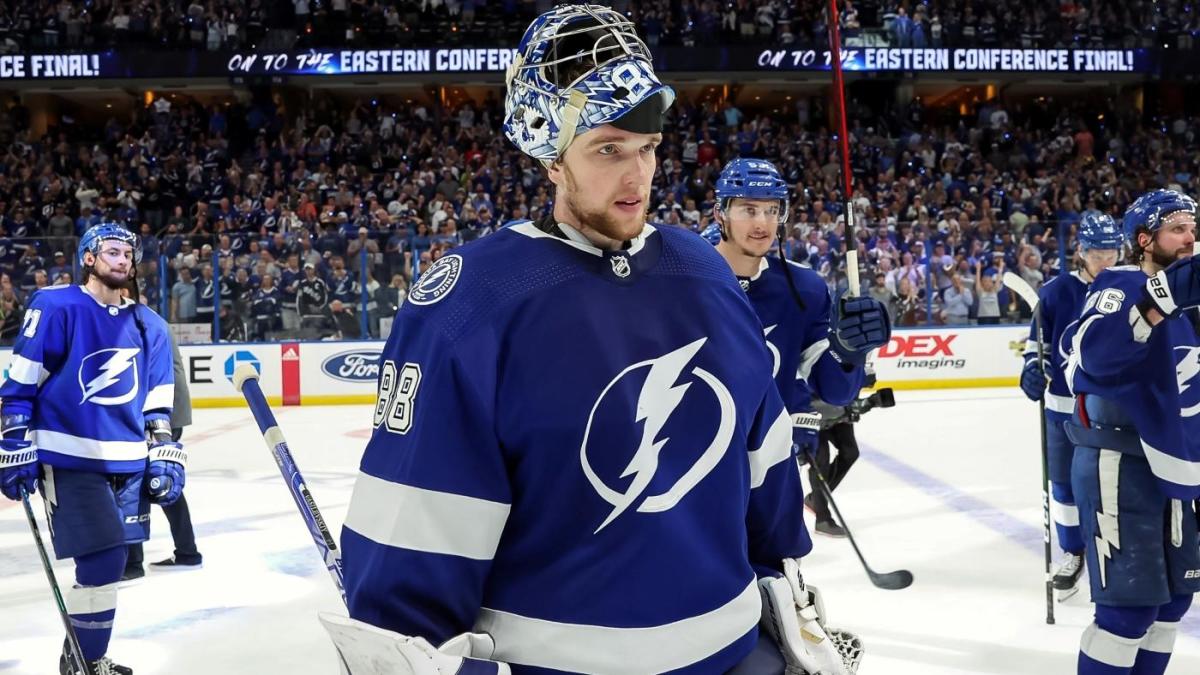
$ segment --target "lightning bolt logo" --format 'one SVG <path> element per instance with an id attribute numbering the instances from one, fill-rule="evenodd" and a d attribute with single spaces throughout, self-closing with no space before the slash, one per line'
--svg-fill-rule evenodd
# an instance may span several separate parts
<path id="1" fill-rule="evenodd" d="M 1114 549 L 1120 551 L 1120 534 L 1118 516 L 1118 501 L 1120 453 L 1112 450 L 1100 449 L 1099 461 L 1100 510 L 1096 513 L 1098 534 L 1095 539 L 1101 587 L 1106 588 L 1107 562 L 1112 559 Z"/>
<path id="2" fill-rule="evenodd" d="M 635 421 L 643 423 L 642 439 L 636 452 L 620 476 L 624 478 L 634 476 L 631 484 L 604 522 L 596 529 L 597 533 L 626 510 L 631 503 L 638 498 L 649 484 L 657 470 L 659 453 L 670 437 L 656 440 L 661 430 L 680 403 L 690 384 L 675 385 L 682 371 L 706 340 L 701 339 L 651 362 L 650 369 L 639 395 Z"/>
<path id="3" fill-rule="evenodd" d="M 679 408 L 693 382 L 679 383 L 686 368 L 708 339 L 702 338 L 658 358 L 634 364 L 620 373 L 605 389 L 593 407 L 581 449 L 581 460 L 585 474 L 600 496 L 612 506 L 612 510 L 595 531 L 600 532 L 634 504 L 645 492 L 659 469 L 660 454 L 671 438 L 661 436 L 663 428 Z M 596 411 L 608 392 L 627 374 L 649 367 L 637 398 L 634 422 L 641 424 L 640 440 L 634 454 L 620 474 L 621 478 L 632 478 L 628 486 L 622 493 L 611 489 L 602 481 L 589 464 L 587 456 L 588 441 Z M 699 460 L 666 492 L 646 498 L 636 510 L 642 512 L 660 512 L 672 508 L 715 467 L 728 448 L 736 425 L 734 404 L 727 388 L 715 376 L 696 366 L 690 371 L 712 390 L 721 408 L 721 418 L 716 434 Z"/>
<path id="4" fill-rule="evenodd" d="M 1192 381 L 1200 372 L 1200 347 L 1193 347 L 1181 346 L 1175 348 L 1177 352 L 1181 350 L 1185 353 L 1177 362 L 1176 370 L 1178 390 L 1181 396 L 1192 387 Z M 1200 404 L 1181 408 L 1181 414 L 1185 417 L 1191 417 L 1200 412 Z"/>
<path id="5" fill-rule="evenodd" d="M 135 348 L 111 348 L 97 351 L 84 357 L 79 368 L 79 382 L 82 392 L 81 403 L 88 401 L 101 405 L 119 405 L 129 402 L 136 396 L 138 388 L 138 378 L 136 358 L 141 349 Z M 114 396 L 101 397 L 97 395 L 121 381 L 121 375 L 132 368 L 132 383 L 128 391 Z M 85 384 L 85 372 L 95 372 Z M 103 363 L 98 366 L 90 365 L 102 359 Z"/>

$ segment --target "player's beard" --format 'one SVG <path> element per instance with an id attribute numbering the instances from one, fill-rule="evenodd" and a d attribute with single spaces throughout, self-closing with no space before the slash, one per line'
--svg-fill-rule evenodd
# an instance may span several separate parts
<path id="1" fill-rule="evenodd" d="M 101 272 L 97 269 L 93 268 L 89 274 L 96 278 L 110 290 L 120 291 L 129 287 L 131 276 L 131 272 L 117 273 L 110 268 L 105 272 Z"/>
<path id="2" fill-rule="evenodd" d="M 611 239 L 623 242 L 636 237 L 645 227 L 645 210 L 637 216 L 636 225 L 630 224 L 627 230 L 625 222 L 609 213 L 607 206 L 596 209 L 588 209 L 575 199 L 575 195 L 579 193 L 579 187 L 570 169 L 564 164 L 563 166 L 567 189 L 564 196 L 563 203 L 567 210 L 580 226 L 590 228 Z M 648 195 L 643 195 L 643 205 Z"/>
<path id="3" fill-rule="evenodd" d="M 1157 241 L 1154 241 L 1151 246 L 1147 251 L 1150 254 L 1152 262 L 1160 269 L 1164 269 L 1179 260 L 1192 255 L 1192 249 L 1187 247 L 1182 247 L 1170 253 L 1161 250 Z"/>

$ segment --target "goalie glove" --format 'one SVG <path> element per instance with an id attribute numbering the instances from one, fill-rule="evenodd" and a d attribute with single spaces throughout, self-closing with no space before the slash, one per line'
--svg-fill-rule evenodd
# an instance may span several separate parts
<path id="1" fill-rule="evenodd" d="M 411 637 L 383 629 L 348 617 L 322 612 L 319 619 L 332 639 L 341 660 L 343 675 L 453 675 L 464 672 L 499 675 L 512 675 L 508 663 L 489 660 L 495 648 L 491 636 L 485 634 L 467 633 L 456 636 L 437 648 L 421 637 Z"/>
<path id="2" fill-rule="evenodd" d="M 805 585 L 799 569 L 799 562 L 795 559 L 784 559 L 784 576 L 759 579 L 759 586 L 763 601 L 763 613 L 760 625 L 776 642 L 787 664 L 786 675 L 854 675 L 862 655 L 861 642 L 852 634 L 837 630 L 827 630 L 824 625 L 824 607 L 819 591 L 814 587 Z"/>

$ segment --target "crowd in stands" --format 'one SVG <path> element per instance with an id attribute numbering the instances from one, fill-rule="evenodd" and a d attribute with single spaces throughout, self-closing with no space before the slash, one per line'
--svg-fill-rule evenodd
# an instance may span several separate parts
<path id="1" fill-rule="evenodd" d="M 984 2 L 965 0 L 929 0 L 921 3 L 904 0 L 847 0 L 841 25 L 848 38 L 868 27 L 882 27 L 891 46 L 917 47 L 1127 48 L 1156 47 L 1190 49 L 1200 32 L 1200 19 L 1191 0 L 1059 0 L 999 0 Z"/>
<path id="2" fill-rule="evenodd" d="M 202 49 L 345 47 L 396 47 L 462 44 L 480 46 L 514 46 L 531 19 L 559 2 L 546 0 L 6 0 L 0 4 L 0 51 L 102 50 L 107 48 Z M 1200 28 L 1200 14 L 1189 0 L 989 0 L 843 0 L 840 23 L 849 42 L 871 33 L 876 43 L 897 46 L 1154 47 L 1191 48 Z M 605 3 L 630 16 L 650 45 L 765 44 L 811 46 L 827 45 L 826 0 L 612 0 Z"/>
<path id="3" fill-rule="evenodd" d="M 547 215 L 552 193 L 540 167 L 516 151 L 499 132 L 502 109 L 496 92 L 452 110 L 417 102 L 394 109 L 369 99 L 343 110 L 332 98 L 318 97 L 302 110 L 288 110 L 266 97 L 255 103 L 204 106 L 184 98 L 156 100 L 127 119 L 87 128 L 64 123 L 39 139 L 29 135 L 29 112 L 16 101 L 0 116 L 0 338 L 13 339 L 28 295 L 43 285 L 74 279 L 74 238 L 102 218 L 124 222 L 142 234 L 144 258 L 139 270 L 143 300 L 176 323 L 210 322 L 216 312 L 221 339 L 267 339 L 280 336 L 357 337 L 381 333 L 381 319 L 392 316 L 414 278 L 451 248 L 489 234 L 509 220 Z M 1062 271 L 1073 250 L 1073 226 L 1089 208 L 1119 215 L 1124 206 L 1146 188 L 1174 184 L 1193 194 L 1200 192 L 1200 118 L 1146 120 L 1122 101 L 1059 101 L 1043 98 L 1005 105 L 997 100 L 980 104 L 968 117 L 913 105 L 877 111 L 852 103 L 852 197 L 865 291 L 889 304 L 899 325 L 1007 321 L 1021 318 L 1017 302 L 997 287 L 996 274 L 1009 268 L 1036 285 Z M 785 253 L 822 273 L 835 293 L 845 289 L 843 204 L 837 143 L 829 132 L 821 99 L 802 99 L 784 114 L 740 108 L 732 103 L 699 105 L 683 97 L 670 111 L 649 213 L 653 221 L 700 231 L 712 221 L 715 180 L 724 162 L 737 155 L 772 159 L 795 188 Z"/>

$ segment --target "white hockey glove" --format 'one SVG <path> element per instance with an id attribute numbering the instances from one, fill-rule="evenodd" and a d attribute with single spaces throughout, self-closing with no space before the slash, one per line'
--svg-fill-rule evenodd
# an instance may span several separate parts
<path id="1" fill-rule="evenodd" d="M 437 648 L 421 637 L 410 637 L 343 616 L 321 612 L 319 619 L 332 639 L 340 657 L 342 675 L 454 675 L 463 669 L 466 661 L 473 661 L 474 668 L 489 668 L 496 675 L 511 675 L 509 664 L 490 660 L 495 647 L 491 636 L 484 634 L 466 633 L 456 636 Z M 473 668 L 471 672 L 490 672 Z"/>
<path id="2" fill-rule="evenodd" d="M 855 675 L 862 654 L 861 641 L 853 634 L 834 629 L 826 629 L 824 623 L 824 606 L 819 592 L 815 587 L 806 585 L 800 573 L 799 561 L 786 558 L 783 562 L 784 576 L 760 579 L 759 584 L 763 602 L 763 614 L 760 625 L 774 640 L 781 650 L 787 665 L 786 675 Z"/>

